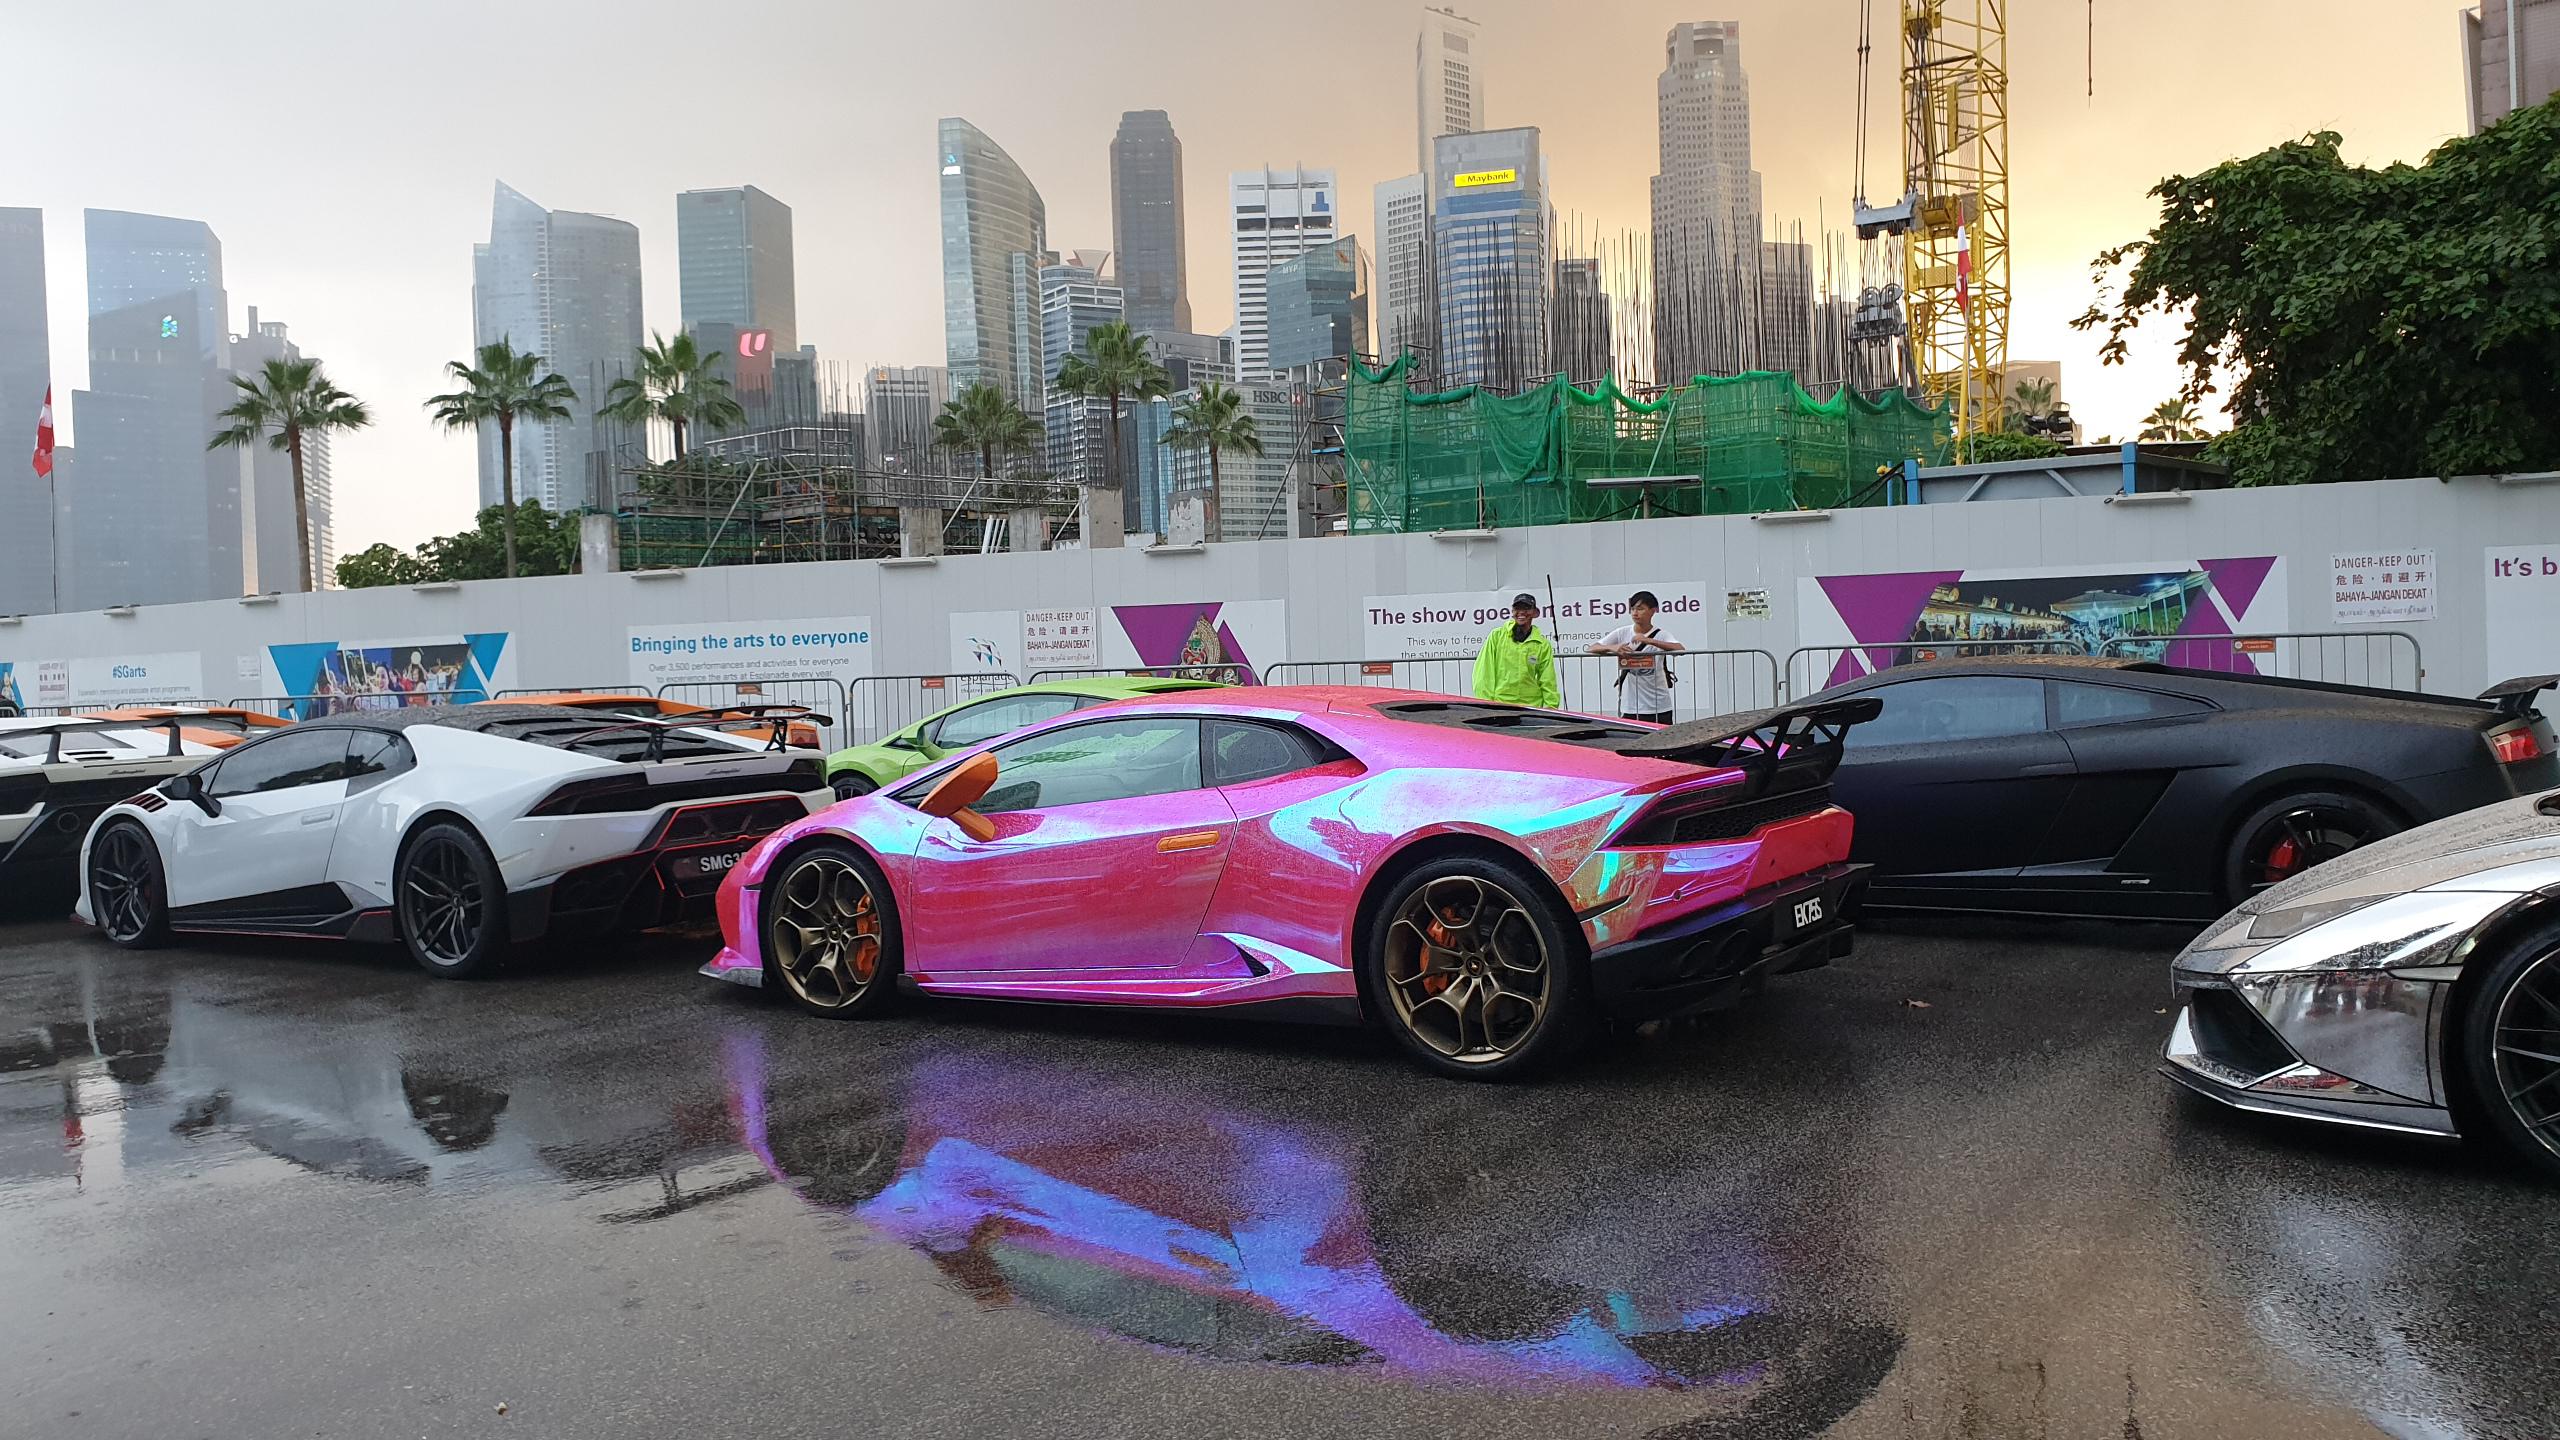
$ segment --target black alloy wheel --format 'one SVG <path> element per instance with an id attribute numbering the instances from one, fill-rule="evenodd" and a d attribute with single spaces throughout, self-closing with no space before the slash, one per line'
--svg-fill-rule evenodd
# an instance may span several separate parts
<path id="1" fill-rule="evenodd" d="M 431 822 L 414 835 L 401 855 L 394 884 L 400 932 L 413 959 L 429 973 L 448 978 L 479 978 L 496 970 L 508 946 L 504 887 L 493 858 L 476 835 L 456 822 Z"/>
<path id="2" fill-rule="evenodd" d="M 2560 1181 L 2560 927 L 2547 926 L 2495 957 L 2477 956 L 2468 965 L 2486 967 L 2463 1012 L 2461 1061 L 2476 1109 L 2507 1146 L 2550 1180 Z"/>
<path id="3" fill-rule="evenodd" d="M 2234 904 L 2334 858 L 2395 833 L 2404 828 L 2396 818 L 2368 799 L 2344 792 L 2307 792 L 2277 799 L 2253 811 L 2238 828 L 2225 864 L 2225 898 Z"/>
<path id="4" fill-rule="evenodd" d="M 105 827 L 91 847 L 88 879 L 91 914 L 101 932 L 113 943 L 128 948 L 149 948 L 164 944 L 170 934 L 165 880 L 155 845 L 139 824 L 121 820 Z"/>
<path id="5" fill-rule="evenodd" d="M 829 782 L 837 801 L 847 800 L 871 793 L 877 789 L 876 782 L 866 775 L 857 771 L 847 771 L 836 776 Z"/>

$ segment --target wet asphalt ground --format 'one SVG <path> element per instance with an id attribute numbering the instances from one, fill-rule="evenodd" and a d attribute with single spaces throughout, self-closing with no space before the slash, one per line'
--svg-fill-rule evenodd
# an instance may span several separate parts
<path id="1" fill-rule="evenodd" d="M 1686 1028 L 1614 1044 L 1533 1089 L 1426 1078 L 1357 1032 L 920 1002 L 877 1024 L 833 1024 L 697 978 L 698 936 L 541 960 L 491 984 L 435 983 L 389 952 L 245 941 L 126 955 L 61 922 L 0 925 L 0 1434 L 15 1436 L 1168 1436 L 2143 1437 L 2554 1436 L 2560 1427 L 2560 1191 L 2515 1177 L 2493 1156 L 2198 1111 L 2152 1074 L 2174 932 L 2135 927 L 1912 924 L 1870 931 L 1853 959 Z"/>

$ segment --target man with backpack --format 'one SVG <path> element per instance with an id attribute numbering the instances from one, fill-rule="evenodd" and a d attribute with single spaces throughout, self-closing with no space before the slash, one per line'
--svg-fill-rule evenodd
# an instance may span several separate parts
<path id="1" fill-rule="evenodd" d="M 1672 688 L 1677 682 L 1668 657 L 1686 647 L 1653 624 L 1659 603 L 1652 591 L 1638 590 L 1629 600 L 1630 623 L 1616 628 L 1590 647 L 1590 653 L 1619 656 L 1619 708 L 1623 718 L 1666 725 L 1672 722 L 1674 707 Z"/>

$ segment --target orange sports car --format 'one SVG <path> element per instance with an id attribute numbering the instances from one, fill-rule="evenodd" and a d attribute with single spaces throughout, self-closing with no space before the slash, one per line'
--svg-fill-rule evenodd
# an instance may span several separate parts
<path id="1" fill-rule="evenodd" d="M 526 705 L 544 705 L 596 710 L 638 718 L 676 719 L 719 715 L 717 710 L 651 695 L 645 692 L 615 693 L 566 692 L 543 694 L 511 694 L 499 700 L 478 702 Z M 819 748 L 822 740 L 817 723 L 795 720 L 788 722 L 785 743 L 794 748 Z M 745 739 L 770 741 L 770 728 L 740 729 L 734 733 Z"/>
<path id="2" fill-rule="evenodd" d="M 183 720 L 182 733 L 185 740 L 220 749 L 229 749 L 268 729 L 288 726 L 294 722 L 286 718 L 241 708 L 156 705 L 109 708 L 82 712 L 83 718 L 143 721 Z"/>

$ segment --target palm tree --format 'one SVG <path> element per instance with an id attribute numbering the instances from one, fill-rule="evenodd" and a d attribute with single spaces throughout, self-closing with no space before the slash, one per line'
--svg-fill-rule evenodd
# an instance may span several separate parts
<path id="1" fill-rule="evenodd" d="M 2139 441 L 2187 441 L 2207 438 L 2199 417 L 2186 397 L 2180 396 L 2160 403 L 2145 418 L 2146 426 L 2137 437 Z"/>
<path id="2" fill-rule="evenodd" d="M 317 589 L 305 476 L 305 438 L 370 425 L 367 407 L 329 381 L 315 359 L 269 359 L 255 376 L 232 376 L 237 398 L 217 416 L 231 424 L 211 437 L 206 448 L 246 447 L 266 434 L 271 448 L 290 455 L 301 581 L 305 591 Z"/>
<path id="3" fill-rule="evenodd" d="M 1180 448 L 1205 448 L 1209 456 L 1213 494 L 1221 489 L 1220 455 L 1228 449 L 1259 457 L 1263 450 L 1253 417 L 1240 411 L 1241 397 L 1235 389 L 1210 381 L 1179 402 L 1161 443 Z"/>
<path id="4" fill-rule="evenodd" d="M 1068 356 L 1051 386 L 1060 393 L 1103 399 L 1108 407 L 1109 456 L 1105 472 L 1115 489 L 1123 484 L 1119 474 L 1121 405 L 1123 400 L 1143 402 L 1164 396 L 1172 381 L 1166 369 L 1149 355 L 1147 337 L 1133 333 L 1125 322 L 1112 322 L 1089 331 L 1085 354 Z"/>
<path id="5" fill-rule="evenodd" d="M 577 397 L 569 382 L 557 372 L 544 373 L 541 355 L 517 351 L 506 338 L 478 347 L 475 365 L 449 361 L 447 374 L 462 387 L 454 392 L 431 397 L 426 403 L 432 419 L 448 431 L 472 428 L 494 421 L 500 438 L 505 576 L 514 578 L 517 568 L 515 518 L 517 510 L 512 439 L 516 420 L 551 421 L 566 419 Z"/>
<path id="6" fill-rule="evenodd" d="M 746 412 L 731 392 L 730 382 L 716 372 L 724 354 L 702 351 L 691 333 L 682 331 L 670 340 L 652 332 L 651 342 L 637 352 L 638 374 L 618 379 L 608 388 L 601 411 L 606 417 L 634 425 L 664 419 L 672 429 L 676 465 L 685 459 L 687 426 L 732 427 L 744 424 Z"/>
<path id="7" fill-rule="evenodd" d="M 2019 428 L 2019 422 L 2029 417 L 2038 417 L 2051 413 L 2055 399 L 2056 386 L 2054 380 L 2038 377 L 2031 377 L 2015 381 L 2006 405 L 2007 418 L 2011 428 Z"/>
<path id="8" fill-rule="evenodd" d="M 997 455 L 1029 450 L 1041 435 L 1040 427 L 1008 394 L 991 384 L 979 383 L 968 386 L 934 419 L 934 442 L 957 451 L 977 450 L 980 454 L 983 478 L 995 477 Z"/>

